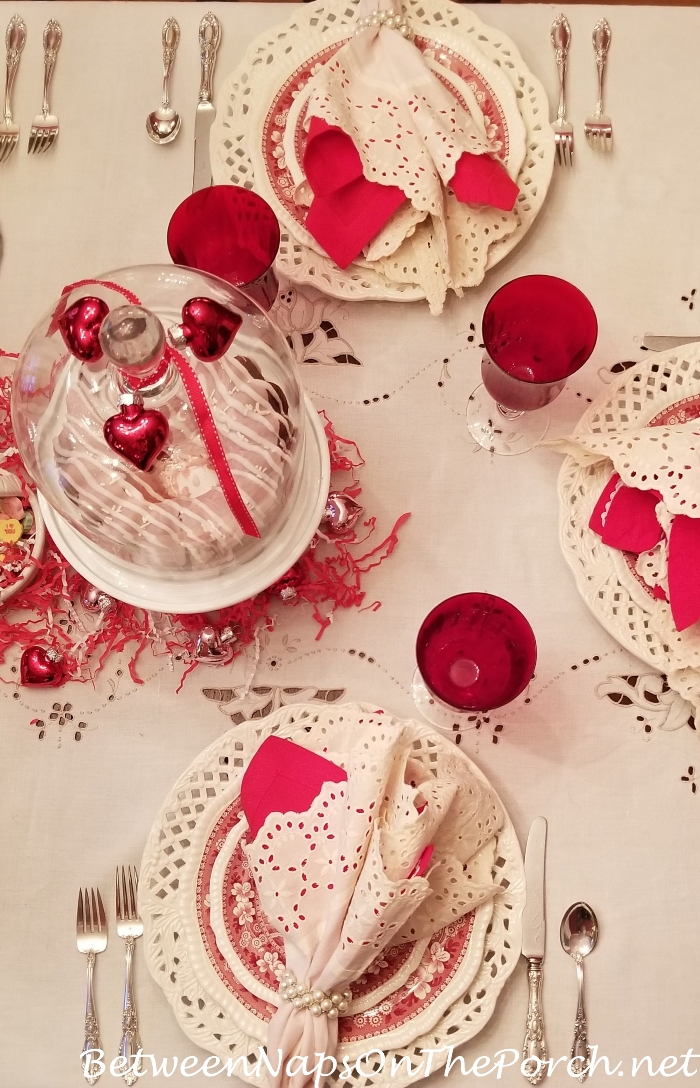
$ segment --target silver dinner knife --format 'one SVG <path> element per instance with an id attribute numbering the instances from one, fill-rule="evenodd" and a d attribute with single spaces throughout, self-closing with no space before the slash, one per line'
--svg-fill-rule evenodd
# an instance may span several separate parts
<path id="1" fill-rule="evenodd" d="M 525 1077 L 535 1086 L 542 1080 L 548 1070 L 545 1064 L 547 1058 L 542 1001 L 543 964 L 545 952 L 545 916 L 544 905 L 545 861 L 547 822 L 543 817 L 536 817 L 530 827 L 525 854 L 526 903 L 523 913 L 522 953 L 528 960 L 529 994 L 526 1029 L 523 1047 L 523 1061 L 529 1058 L 541 1060 L 539 1066 Z"/>
<path id="2" fill-rule="evenodd" d="M 216 115 L 216 109 L 213 103 L 213 77 L 215 62 L 221 34 L 220 22 L 213 12 L 208 12 L 201 20 L 199 30 L 201 78 L 198 104 L 196 110 L 194 152 L 193 192 L 212 185 L 212 177 L 209 147 L 210 128 Z"/>
<path id="3" fill-rule="evenodd" d="M 642 342 L 644 347 L 655 352 L 661 352 L 700 341 L 700 336 L 662 336 L 646 334 Z"/>

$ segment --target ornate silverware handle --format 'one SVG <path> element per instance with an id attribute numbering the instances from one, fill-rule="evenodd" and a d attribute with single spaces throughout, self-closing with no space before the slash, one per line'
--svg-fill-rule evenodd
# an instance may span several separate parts
<path id="1" fill-rule="evenodd" d="M 214 14 L 209 12 L 201 20 L 199 30 L 201 69 L 201 81 L 199 95 L 199 102 L 211 102 L 213 94 L 213 75 L 215 62 L 221 34 L 220 22 Z"/>
<path id="2" fill-rule="evenodd" d="M 123 1078 L 127 1085 L 133 1085 L 138 1078 L 134 1065 L 134 1059 L 141 1047 L 135 1001 L 133 993 L 133 982 L 132 973 L 135 937 L 125 937 L 126 951 L 125 983 L 122 1020 L 122 1036 L 119 1055 L 125 1060 L 123 1064 L 124 1071 Z"/>
<path id="3" fill-rule="evenodd" d="M 60 26 L 55 20 L 51 19 L 45 28 L 43 36 L 44 58 L 44 80 L 42 112 L 46 117 L 49 113 L 49 89 L 55 65 L 57 55 L 62 39 L 62 31 Z"/>
<path id="4" fill-rule="evenodd" d="M 550 36 L 555 52 L 555 57 L 559 79 L 559 101 L 557 113 L 557 121 L 565 120 L 566 113 L 565 96 L 567 64 L 571 35 L 570 25 L 565 15 L 561 14 L 555 20 L 551 29 Z"/>
<path id="5" fill-rule="evenodd" d="M 12 121 L 11 106 L 12 91 L 19 63 L 20 57 L 26 42 L 26 26 L 22 18 L 18 16 L 13 16 L 8 25 L 5 38 L 6 48 L 6 75 L 5 90 L 4 119 L 7 124 Z"/>
<path id="6" fill-rule="evenodd" d="M 579 955 L 575 957 L 578 983 L 578 1001 L 574 1032 L 574 1038 L 570 1055 L 571 1059 L 579 1058 L 581 1062 L 581 1071 L 577 1079 L 582 1082 L 587 1078 L 589 1070 L 590 1052 L 587 1039 L 587 1025 L 584 1002 L 584 984 L 583 957 Z"/>
<path id="7" fill-rule="evenodd" d="M 169 106 L 169 81 L 180 38 L 180 26 L 174 18 L 168 18 L 165 23 L 162 32 L 163 58 L 163 75 L 162 108 L 167 110 Z"/>
<path id="8" fill-rule="evenodd" d="M 536 1085 L 543 1079 L 548 1069 L 544 1064 L 547 1060 L 547 1052 L 544 1031 L 544 1024 L 542 998 L 543 965 L 541 959 L 531 958 L 528 961 L 528 974 L 529 992 L 526 1029 L 522 1054 L 523 1060 L 538 1058 L 541 1064 L 526 1078 L 531 1084 Z"/>
<path id="9" fill-rule="evenodd" d="M 603 90 L 606 62 L 611 40 L 611 31 L 607 19 L 603 18 L 595 24 L 592 37 L 598 76 L 598 99 L 596 109 L 596 116 L 600 117 L 603 112 Z"/>
<path id="10" fill-rule="evenodd" d="M 93 977 L 96 955 L 94 951 L 89 951 L 87 955 L 87 983 L 85 1021 L 85 1036 L 83 1048 L 83 1053 L 90 1051 L 98 1051 L 102 1049 L 100 1040 L 98 1023 L 94 1009 L 93 986 Z M 93 1056 L 87 1053 L 82 1062 L 84 1076 L 88 1083 L 94 1085 L 99 1078 L 101 1072 L 92 1072 Z"/>

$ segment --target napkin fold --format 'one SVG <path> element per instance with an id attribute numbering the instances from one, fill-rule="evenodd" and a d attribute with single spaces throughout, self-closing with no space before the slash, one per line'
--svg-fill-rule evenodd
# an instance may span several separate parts
<path id="1" fill-rule="evenodd" d="M 615 433 L 581 434 L 554 444 L 587 465 L 610 461 L 612 472 L 592 511 L 588 525 L 608 546 L 638 556 L 648 552 L 649 563 L 635 565 L 639 578 L 649 585 L 656 600 L 668 603 L 676 631 L 683 632 L 700 621 L 700 435 L 696 423 L 635 428 Z M 645 566 L 653 570 L 665 570 L 666 578 L 654 582 L 646 576 Z M 657 557 L 656 548 L 666 553 Z"/>
<path id="2" fill-rule="evenodd" d="M 520 190 L 496 155 L 496 149 L 486 134 L 483 115 L 461 106 L 428 65 L 419 49 L 397 30 L 378 24 L 364 27 L 312 76 L 305 120 L 308 138 L 303 160 L 304 173 L 314 195 L 306 222 L 307 229 L 341 268 L 357 258 L 407 200 L 419 211 L 435 217 L 445 225 L 447 189 L 462 203 L 511 211 Z M 401 8 L 390 0 L 380 0 L 378 10 L 399 18 Z M 361 0 L 357 18 L 375 15 L 372 0 Z M 415 229 L 415 219 L 406 226 Z"/>
<path id="3" fill-rule="evenodd" d="M 504 817 L 492 792 L 481 785 L 457 758 L 439 757 L 435 775 L 414 757 L 403 726 L 371 717 L 355 724 L 351 747 L 339 754 L 324 750 L 323 757 L 289 741 L 269 737 L 251 762 L 243 777 L 241 799 L 250 827 L 245 850 L 263 911 L 284 940 L 287 974 L 280 987 L 280 1005 L 269 1024 L 267 1046 L 273 1066 L 280 1051 L 282 1060 L 279 1076 L 272 1078 L 274 1088 L 303 1088 L 309 1079 L 301 1070 L 289 1078 L 284 1071 L 289 1057 L 335 1052 L 338 1036 L 338 1015 L 346 1013 L 351 995 L 347 987 L 363 974 L 385 947 L 419 937 L 411 932 L 415 918 L 421 935 L 430 935 L 497 892 L 494 882 L 477 885 L 466 855 L 493 837 Z M 435 901 L 430 912 L 420 913 L 427 900 Z M 304 810 L 300 808 L 314 790 L 318 791 Z M 285 787 L 275 800 L 275 782 Z"/>

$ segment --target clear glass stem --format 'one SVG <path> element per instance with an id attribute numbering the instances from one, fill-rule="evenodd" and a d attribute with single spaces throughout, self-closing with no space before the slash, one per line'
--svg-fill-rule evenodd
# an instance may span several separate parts
<path id="1" fill-rule="evenodd" d="M 499 413 L 506 419 L 512 420 L 517 419 L 523 416 L 524 412 L 519 410 L 509 409 L 497 402 L 496 406 Z"/>

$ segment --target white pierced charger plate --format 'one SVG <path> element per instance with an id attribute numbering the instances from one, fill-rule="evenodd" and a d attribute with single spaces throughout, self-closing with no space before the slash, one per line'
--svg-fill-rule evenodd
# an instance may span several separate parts
<path id="1" fill-rule="evenodd" d="M 201 983 L 203 953 L 199 920 L 192 917 L 193 890 L 200 891 L 203 828 L 216 826 L 216 815 L 226 808 L 226 800 L 236 793 L 244 770 L 261 741 L 271 734 L 304 740 L 310 731 L 327 732 L 357 716 L 376 713 L 376 708 L 354 705 L 328 707 L 318 704 L 283 708 L 263 721 L 246 722 L 225 734 L 201 754 L 173 788 L 152 829 L 143 858 L 138 902 L 145 925 L 145 952 L 149 969 L 169 1000 L 185 1033 L 191 1040 L 225 1060 L 247 1058 L 251 1067 L 258 1061 L 260 1042 L 236 1023 L 224 1004 Z M 457 1047 L 478 1033 L 492 1014 L 499 992 L 518 961 L 521 942 L 521 916 L 525 895 L 522 855 L 508 815 L 497 838 L 493 871 L 502 889 L 493 901 L 493 912 L 485 926 L 483 951 L 474 976 L 466 990 L 448 994 L 434 1027 L 417 1036 L 406 1028 L 407 1041 L 394 1043 L 388 1057 L 415 1056 L 415 1048 Z M 454 750 L 452 743 L 434 734 L 426 723 L 409 723 L 415 735 L 415 756 L 430 764 L 441 746 Z M 391 1083 L 401 1087 L 412 1079 L 405 1062 L 394 1077 L 389 1072 L 368 1070 L 353 1080 L 359 1088 Z M 460 752 L 467 768 L 486 784 L 483 774 Z M 238 1075 L 253 1084 L 257 1078 L 237 1066 Z M 376 1037 L 360 1046 L 358 1054 L 378 1044 Z M 447 1059 L 435 1054 L 437 1069 Z"/>
<path id="2" fill-rule="evenodd" d="M 294 204 L 278 198 L 285 171 L 278 171 L 263 143 L 272 138 L 277 115 L 282 132 L 286 119 L 283 113 L 269 117 L 264 126 L 258 113 L 261 103 L 273 103 L 282 85 L 298 73 L 301 92 L 314 64 L 309 62 L 350 36 L 356 25 L 358 0 L 349 0 L 345 5 L 318 0 L 296 11 L 289 20 L 254 40 L 240 65 L 225 82 L 219 94 L 217 115 L 211 130 L 210 151 L 213 177 L 216 184 L 235 184 L 255 189 L 272 202 L 282 222 L 282 238 L 276 267 L 295 282 L 312 284 L 336 298 L 411 301 L 426 298 L 422 289 L 416 284 L 391 282 L 379 271 L 367 263 L 353 264 L 341 271 L 329 257 L 321 252 L 292 214 Z M 446 0 L 405 0 L 404 9 L 417 35 L 439 45 L 446 64 L 468 65 L 468 57 L 484 56 L 483 68 L 499 71 L 498 83 L 507 80 L 515 94 L 525 131 L 525 152 L 517 179 L 521 191 L 517 206 L 521 222 L 513 233 L 489 247 L 487 269 L 495 265 L 513 249 L 531 226 L 546 197 L 554 163 L 554 139 L 548 116 L 548 102 L 543 87 L 527 68 L 515 45 L 501 32 L 487 26 L 471 10 Z"/>
<path id="3" fill-rule="evenodd" d="M 668 683 L 700 712 L 700 635 L 694 627 L 680 634 L 673 625 L 668 604 L 653 597 L 650 588 L 637 573 L 635 563 L 622 552 L 606 545 L 588 525 L 592 511 L 611 475 L 610 462 L 582 465 L 572 456 L 567 456 L 558 476 L 561 547 L 583 599 L 601 624 L 623 647 L 667 676 Z M 634 427 L 684 423 L 700 417 L 700 345 L 696 344 L 650 355 L 616 379 L 586 411 L 577 425 L 575 433 L 616 434 Z"/>

